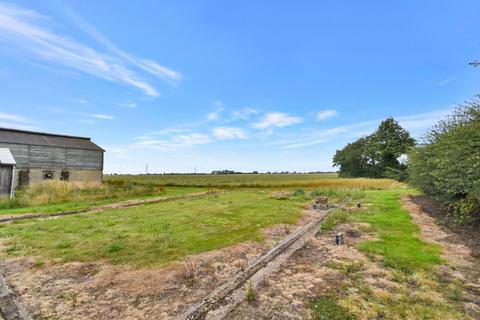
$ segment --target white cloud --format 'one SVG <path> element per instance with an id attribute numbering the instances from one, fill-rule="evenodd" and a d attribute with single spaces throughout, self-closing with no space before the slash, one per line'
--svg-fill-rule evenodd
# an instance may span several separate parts
<path id="1" fill-rule="evenodd" d="M 455 75 L 456 76 L 451 76 L 443 79 L 437 82 L 436 85 L 439 86 L 444 86 L 454 81 L 455 79 L 456 81 L 457 76 Z"/>
<path id="2" fill-rule="evenodd" d="M 159 94 L 155 88 L 140 77 L 130 68 L 132 65 L 145 71 L 155 74 L 160 77 L 164 77 L 168 80 L 176 81 L 180 79 L 180 75 L 149 60 L 133 58 L 116 47 L 104 37 L 98 33 L 94 36 L 93 28 L 88 32 L 115 54 L 113 55 L 101 53 L 89 47 L 66 36 L 55 33 L 51 28 L 54 24 L 46 17 L 34 11 L 13 5 L 0 4 L 0 38 L 10 46 L 16 47 L 24 52 L 28 52 L 37 58 L 65 66 L 109 81 L 121 83 L 139 89 L 149 96 L 158 98 Z M 84 30 L 89 28 L 82 26 Z"/>
<path id="3" fill-rule="evenodd" d="M 18 115 L 9 113 L 0 112 L 0 120 L 16 122 L 25 123 L 31 123 L 33 122 L 29 119 L 23 116 Z"/>
<path id="4" fill-rule="evenodd" d="M 454 108 L 453 106 L 449 109 L 445 109 L 426 113 L 418 114 L 410 116 L 402 116 L 394 118 L 398 120 L 399 124 L 407 130 L 415 133 L 419 131 L 423 131 L 434 126 L 439 120 L 443 119 L 452 112 Z"/>
<path id="5" fill-rule="evenodd" d="M 125 108 L 137 108 L 137 104 L 135 103 L 123 103 L 121 104 L 116 104 L 119 106 Z"/>
<path id="6" fill-rule="evenodd" d="M 241 119 L 242 120 L 248 120 L 252 115 L 260 113 L 259 112 L 259 111 L 253 108 L 247 107 L 241 109 L 233 111 L 231 114 L 232 121 Z"/>
<path id="7" fill-rule="evenodd" d="M 24 130 L 28 130 L 35 131 L 40 129 L 37 126 L 33 125 L 35 123 L 26 117 L 10 113 L 0 112 L 0 127 L 10 128 Z"/>
<path id="8" fill-rule="evenodd" d="M 107 38 L 96 29 L 72 11 L 68 9 L 69 16 L 76 22 L 77 26 L 87 33 L 100 43 L 110 50 L 113 53 L 149 73 L 154 75 L 163 80 L 173 82 L 178 82 L 182 80 L 182 75 L 178 72 L 174 71 L 151 60 L 135 57 L 118 48 L 112 41 Z"/>
<path id="9" fill-rule="evenodd" d="M 253 124 L 253 127 L 259 129 L 266 129 L 276 127 L 280 128 L 289 126 L 301 123 L 304 120 L 301 118 L 296 116 L 292 116 L 285 113 L 273 112 L 274 113 L 269 113 L 259 122 Z"/>
<path id="10" fill-rule="evenodd" d="M 207 113 L 206 119 L 209 121 L 216 121 L 220 119 L 220 111 L 214 111 L 216 112 L 212 112 L 208 114 Z"/>
<path id="11" fill-rule="evenodd" d="M 115 119 L 115 116 L 108 115 L 102 114 L 88 114 L 88 116 L 94 118 L 102 120 L 111 120 Z"/>
<path id="12" fill-rule="evenodd" d="M 58 113 L 62 113 L 65 111 L 61 108 L 53 107 L 48 108 L 49 111 Z"/>
<path id="13" fill-rule="evenodd" d="M 170 138 L 162 139 L 155 139 L 148 136 L 142 136 L 137 138 L 139 141 L 134 144 L 134 147 L 158 149 L 169 149 L 183 147 L 189 147 L 189 146 L 206 144 L 212 142 L 212 140 L 209 135 L 201 133 L 192 133 L 188 134 L 179 134 L 174 136 Z"/>
<path id="14" fill-rule="evenodd" d="M 325 130 L 311 132 L 296 140 L 284 141 L 275 144 L 280 145 L 282 149 L 299 148 L 319 144 L 337 138 L 356 138 L 373 133 L 383 119 L 377 119 L 332 128 Z M 394 117 L 402 127 L 409 131 L 414 137 L 424 132 L 436 124 L 440 120 L 444 118 L 450 113 L 452 109 L 444 109 L 442 110 L 406 116 L 402 116 Z"/>
<path id="15" fill-rule="evenodd" d="M 184 128 L 167 128 L 158 131 L 152 132 L 152 134 L 161 135 L 166 135 L 174 133 L 180 133 L 184 132 L 189 131 L 188 129 Z"/>
<path id="16" fill-rule="evenodd" d="M 246 139 L 247 136 L 246 131 L 241 128 L 225 127 L 217 127 L 213 129 L 213 136 L 218 139 L 223 140 L 242 139 Z"/>
<path id="17" fill-rule="evenodd" d="M 172 140 L 176 143 L 180 145 L 185 145 L 187 146 L 201 144 L 205 144 L 211 142 L 211 141 L 210 137 L 206 134 L 200 133 L 192 133 L 190 134 L 182 134 L 174 136 Z"/>
<path id="18" fill-rule="evenodd" d="M 221 114 L 224 110 L 224 106 L 221 100 L 215 100 L 214 102 L 213 100 L 213 105 L 216 109 L 215 111 L 208 114 L 207 113 L 206 120 L 209 121 L 217 121 L 221 119 Z"/>
<path id="19" fill-rule="evenodd" d="M 322 121 L 327 119 L 330 118 L 334 117 L 338 115 L 338 113 L 336 110 L 332 109 L 328 109 L 326 110 L 322 110 L 318 112 L 317 111 L 316 117 L 318 121 Z"/>

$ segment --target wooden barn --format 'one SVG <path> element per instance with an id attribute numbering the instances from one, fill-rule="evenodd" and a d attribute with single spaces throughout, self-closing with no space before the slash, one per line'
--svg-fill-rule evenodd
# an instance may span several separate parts
<path id="1" fill-rule="evenodd" d="M 90 138 L 47 133 L 35 132 L 14 129 L 0 128 L 0 194 L 9 194 L 13 188 L 31 183 L 37 183 L 45 180 L 54 179 L 74 181 L 102 182 L 104 150 L 92 142 Z"/>

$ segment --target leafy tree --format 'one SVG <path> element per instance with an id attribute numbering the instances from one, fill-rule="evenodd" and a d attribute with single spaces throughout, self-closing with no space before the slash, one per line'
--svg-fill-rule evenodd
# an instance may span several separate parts
<path id="1" fill-rule="evenodd" d="M 406 165 L 401 163 L 398 159 L 403 155 L 407 153 L 409 149 L 415 145 L 415 141 L 406 130 L 401 127 L 393 118 L 389 118 L 381 122 L 381 123 L 374 133 L 368 136 L 361 138 L 342 149 L 337 151 L 333 159 L 334 166 L 338 166 L 340 176 L 351 177 L 372 177 L 376 178 L 388 176 L 397 178 L 401 180 L 405 179 Z"/>
<path id="2" fill-rule="evenodd" d="M 359 177 L 367 175 L 368 167 L 368 159 L 365 155 L 365 152 L 367 144 L 367 138 L 361 138 L 356 141 L 352 143 L 349 143 L 346 147 L 341 150 L 337 150 L 336 154 L 334 155 L 333 162 L 334 166 L 340 166 L 339 172 L 340 176 L 347 177 Z"/>

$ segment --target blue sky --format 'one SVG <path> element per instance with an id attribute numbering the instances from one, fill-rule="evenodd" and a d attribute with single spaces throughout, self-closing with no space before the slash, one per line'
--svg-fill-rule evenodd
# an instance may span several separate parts
<path id="1" fill-rule="evenodd" d="M 0 126 L 88 136 L 106 149 L 105 168 L 106 173 L 142 173 L 147 162 L 150 172 L 192 172 L 196 166 L 199 173 L 219 169 L 273 171 L 306 171 L 331 170 L 331 158 L 335 151 L 356 138 L 372 132 L 382 119 L 393 115 L 417 138 L 456 105 L 478 93 L 480 70 L 469 66 L 468 62 L 480 58 L 480 42 L 478 22 L 480 1 L 210 1 L 0 1 Z"/>

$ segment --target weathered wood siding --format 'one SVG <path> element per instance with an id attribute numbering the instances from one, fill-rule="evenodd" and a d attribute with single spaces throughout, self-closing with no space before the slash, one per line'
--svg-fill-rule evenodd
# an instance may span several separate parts
<path id="1" fill-rule="evenodd" d="M 29 168 L 42 168 L 46 169 L 63 168 L 65 167 L 65 149 L 63 148 L 50 147 L 38 146 L 30 146 L 29 157 Z"/>
<path id="2" fill-rule="evenodd" d="M 4 147 L 10 149 L 17 163 L 17 167 L 20 169 L 29 168 L 52 169 L 76 169 L 99 170 L 103 170 L 103 152 L 98 150 L 77 149 L 45 146 L 0 143 L 0 147 Z"/>
<path id="3" fill-rule="evenodd" d="M 74 149 L 66 149 L 66 167 L 74 169 L 95 169 L 99 170 L 103 169 L 103 152 L 98 151 L 94 150 Z"/>

